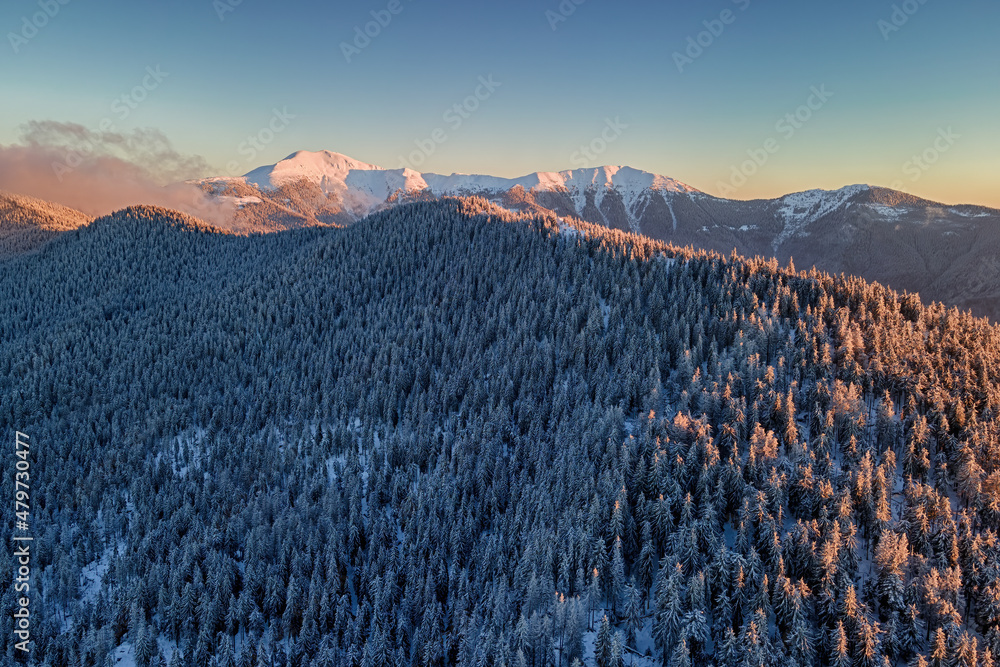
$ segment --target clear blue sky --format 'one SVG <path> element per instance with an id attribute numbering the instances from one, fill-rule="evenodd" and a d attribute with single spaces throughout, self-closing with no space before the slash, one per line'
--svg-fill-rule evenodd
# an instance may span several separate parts
<path id="1" fill-rule="evenodd" d="M 597 164 L 626 164 L 674 177 L 716 195 L 722 183 L 737 184 L 736 198 L 774 196 L 811 187 L 833 188 L 860 182 L 888 185 L 950 203 L 965 201 L 1000 206 L 1000 5 L 993 0 L 910 0 L 895 31 L 893 1 L 779 2 L 758 0 L 679 2 L 562 1 L 557 0 L 492 2 L 398 0 L 397 14 L 348 62 L 341 47 L 391 1 L 331 2 L 68 0 L 34 35 L 23 21 L 42 11 L 38 0 L 8 0 L 0 6 L 0 145 L 16 143 L 21 125 L 34 119 L 73 122 L 95 129 L 108 118 L 119 131 L 148 126 L 162 130 L 180 152 L 202 155 L 218 173 L 244 172 L 300 149 L 329 149 L 387 167 L 396 167 L 439 127 L 443 130 L 419 168 L 423 171 L 489 173 L 507 176 Z M 275 108 L 296 116 L 259 152 L 240 144 L 270 124 Z M 467 118 L 444 113 L 476 92 L 481 76 L 501 83 Z M 705 48 L 680 71 L 675 56 L 707 29 L 705 21 L 721 35 L 700 35 Z M 590 156 L 581 154 L 616 117 L 627 128 L 604 134 L 613 139 Z M 120 101 L 145 80 L 152 84 L 132 110 Z M 759 168 L 740 165 L 767 145 L 774 151 Z M 813 97 L 814 110 L 802 110 L 815 86 L 833 93 L 824 103 Z M 776 127 L 778 120 L 798 110 L 808 121 Z M 167 74 L 158 84 L 147 76 L 147 67 Z M 915 164 L 911 157 L 926 153 L 934 164 Z M 733 166 L 747 175 L 745 184 L 733 176 Z"/>

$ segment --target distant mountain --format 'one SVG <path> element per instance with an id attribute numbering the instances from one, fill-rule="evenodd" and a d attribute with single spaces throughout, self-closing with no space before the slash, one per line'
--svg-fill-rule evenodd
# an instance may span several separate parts
<path id="1" fill-rule="evenodd" d="M 716 200 L 699 202 L 707 217 L 699 233 L 678 238 L 660 237 L 671 241 L 727 252 L 735 248 L 740 254 L 773 256 L 786 263 L 791 257 L 800 268 L 814 266 L 826 272 L 855 275 L 899 289 L 919 293 L 923 298 L 970 310 L 977 315 L 1000 319 L 1000 210 L 977 206 L 949 206 L 880 187 L 856 186 L 832 192 L 814 191 L 786 196 L 780 199 L 743 202 Z"/>
<path id="2" fill-rule="evenodd" d="M 673 179 L 628 167 L 609 166 L 558 172 L 538 172 L 514 179 L 480 175 L 454 174 L 447 176 L 405 169 L 385 169 L 337 153 L 300 151 L 275 164 L 258 168 L 241 177 L 208 178 L 197 182 L 207 193 L 237 204 L 237 219 L 243 227 L 284 228 L 302 226 L 309 223 L 338 224 L 353 222 L 374 212 L 400 203 L 444 196 L 481 196 L 510 209 L 548 211 L 564 216 L 572 216 L 636 232 L 646 212 L 652 212 L 676 195 L 702 194 L 693 188 Z M 280 210 L 292 219 L 271 220 L 263 209 Z"/>
<path id="3" fill-rule="evenodd" d="M 514 179 L 480 175 L 420 173 L 409 169 L 386 169 L 328 151 L 300 151 L 273 165 L 263 166 L 241 177 L 208 179 L 197 182 L 206 193 L 237 205 L 232 227 L 239 231 L 268 231 L 318 225 L 347 225 L 376 211 L 403 203 L 446 196 L 480 196 L 510 210 L 572 217 L 678 244 L 723 252 L 776 257 L 786 263 L 791 257 L 802 269 L 813 265 L 826 272 L 853 274 L 1000 320 L 1000 211 L 980 206 L 950 206 L 881 187 L 854 185 L 833 191 L 813 190 L 768 200 L 739 201 L 714 197 L 674 179 L 628 167 L 609 166 L 558 172 L 538 172 Z"/>
<path id="4" fill-rule="evenodd" d="M 34 250 L 63 232 L 75 229 L 90 222 L 91 218 L 82 212 L 53 203 L 21 195 L 0 192 L 0 259 Z"/>

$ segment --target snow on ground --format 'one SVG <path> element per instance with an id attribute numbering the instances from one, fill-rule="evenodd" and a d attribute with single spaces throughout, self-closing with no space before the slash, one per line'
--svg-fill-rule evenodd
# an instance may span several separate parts
<path id="1" fill-rule="evenodd" d="M 583 236 L 582 232 L 576 227 L 566 222 L 564 218 L 558 218 L 558 227 L 561 234 L 565 234 L 570 237 Z"/>
<path id="2" fill-rule="evenodd" d="M 656 651 L 655 642 L 652 636 L 653 630 L 653 618 L 651 614 L 645 620 L 643 625 L 636 633 L 636 643 L 638 655 L 631 652 L 626 656 L 626 665 L 635 665 L 635 667 L 658 667 L 657 662 L 651 657 L 656 655 Z"/>
<path id="3" fill-rule="evenodd" d="M 974 213 L 970 211 L 965 211 L 953 208 L 949 210 L 950 212 L 957 215 L 968 218 L 978 218 L 991 217 L 993 214 L 987 211 L 982 211 Z"/>
<path id="4" fill-rule="evenodd" d="M 202 444 L 207 434 L 207 430 L 203 428 L 196 428 L 175 437 L 176 449 L 178 456 L 174 457 L 174 451 L 169 448 L 159 455 L 165 454 L 169 457 L 172 470 L 175 476 L 185 478 L 193 466 L 195 470 L 200 469 L 203 456 Z"/>
<path id="5" fill-rule="evenodd" d="M 867 185 L 852 185 L 834 191 L 812 190 L 787 195 L 779 200 L 782 204 L 779 213 L 785 217 L 787 224 L 807 223 L 814 222 L 830 212 L 843 205 L 851 198 L 869 188 Z"/>
<path id="6" fill-rule="evenodd" d="M 111 664 L 117 667 L 136 667 L 136 660 L 133 647 L 131 642 L 125 642 L 112 651 L 111 656 Z"/>
<path id="7" fill-rule="evenodd" d="M 81 572 L 81 601 L 85 604 L 91 602 L 98 594 L 102 585 L 104 577 L 109 569 L 114 550 L 112 547 L 108 547 L 102 554 L 100 558 L 84 566 Z M 124 541 L 119 541 L 119 548 L 123 549 L 125 545 Z"/>
<path id="8" fill-rule="evenodd" d="M 624 654 L 624 663 L 626 667 L 659 667 L 662 663 L 655 657 L 657 653 L 654 641 L 652 637 L 653 620 L 651 614 L 644 619 L 643 625 L 636 633 L 636 644 L 637 650 L 626 647 Z M 595 612 L 594 631 L 585 632 L 583 636 L 584 654 L 584 663 L 589 667 L 594 667 L 596 663 L 594 653 L 597 634 L 597 629 L 600 624 L 599 619 L 602 615 L 602 611 Z M 624 629 L 612 627 L 612 631 L 617 630 L 621 632 L 624 640 Z M 556 659 L 558 659 L 558 651 L 555 651 Z"/>
<path id="9" fill-rule="evenodd" d="M 337 478 L 337 470 L 342 469 L 345 464 L 346 466 L 346 455 L 343 454 L 330 457 L 325 461 L 328 480 L 328 484 L 334 484 Z"/>
<path id="10" fill-rule="evenodd" d="M 908 212 L 908 209 L 904 207 L 899 207 L 876 204 L 868 204 L 867 206 L 875 212 L 883 216 L 894 220 L 899 218 Z"/>
<path id="11" fill-rule="evenodd" d="M 231 203 L 242 209 L 248 204 L 258 204 L 264 202 L 260 197 L 252 196 L 241 197 L 223 196 L 218 199 L 224 203 Z"/>
<path id="12" fill-rule="evenodd" d="M 667 204 L 671 215 L 672 221 L 672 228 L 675 233 L 678 227 L 678 222 L 672 203 L 669 198 L 665 198 Z"/>

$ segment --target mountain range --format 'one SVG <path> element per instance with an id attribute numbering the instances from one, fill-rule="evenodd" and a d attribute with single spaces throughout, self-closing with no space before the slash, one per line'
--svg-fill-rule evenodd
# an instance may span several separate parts
<path id="1" fill-rule="evenodd" d="M 537 172 L 516 179 L 481 175 L 420 173 L 409 169 L 386 169 L 336 153 L 299 151 L 272 165 L 260 167 L 241 177 L 210 178 L 195 182 L 210 196 L 235 207 L 231 226 L 238 231 L 264 231 L 325 224 L 346 225 L 379 210 L 414 200 L 452 196 L 479 196 L 510 210 L 576 218 L 684 246 L 752 256 L 764 256 L 833 273 L 856 275 L 995 319 L 1000 318 L 1000 211 L 982 206 L 942 204 L 883 187 L 852 185 L 833 191 L 813 190 L 771 199 L 743 201 L 715 197 L 677 180 L 631 167 L 611 166 L 556 172 Z"/>
<path id="2" fill-rule="evenodd" d="M 257 233 L 316 226 L 348 226 L 375 212 L 410 202 L 445 197 L 481 197 L 508 210 L 564 218 L 574 218 L 678 245 L 741 255 L 770 257 L 835 274 L 855 275 L 983 316 L 1000 320 L 1000 210 L 974 205 L 945 205 L 887 188 L 854 184 L 837 190 L 810 190 L 777 198 L 746 201 L 715 197 L 672 178 L 625 166 L 610 166 L 554 172 L 537 172 L 514 179 L 483 175 L 421 173 L 410 169 L 387 169 L 330 151 L 299 151 L 272 165 L 261 166 L 239 177 L 213 177 L 190 182 L 229 215 L 226 229 L 238 233 Z M 22 206 L 10 197 L 0 201 L 0 236 L 6 253 L 30 250 L 60 232 L 88 222 L 88 215 L 21 197 Z M 39 220 L 38 229 L 24 228 L 24 219 Z M 14 208 L 25 211 L 14 217 Z"/>

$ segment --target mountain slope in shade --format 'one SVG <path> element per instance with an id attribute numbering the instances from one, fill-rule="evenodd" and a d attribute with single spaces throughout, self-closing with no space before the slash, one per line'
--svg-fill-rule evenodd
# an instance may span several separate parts
<path id="1" fill-rule="evenodd" d="M 927 301 L 937 301 L 998 320 L 1000 314 L 1000 211 L 979 206 L 949 206 L 880 187 L 853 186 L 832 192 L 815 191 L 787 196 L 779 199 L 742 202 L 703 197 L 693 209 L 680 210 L 681 226 L 672 233 L 652 219 L 640 231 L 656 238 L 716 251 L 776 257 L 783 263 L 792 259 L 801 268 L 813 266 L 828 272 L 855 275 L 902 290 L 919 293 Z"/>
<path id="2" fill-rule="evenodd" d="M 22 195 L 0 192 L 0 259 L 35 250 L 60 234 L 77 228 L 90 222 L 92 218 L 81 212 L 61 205 Z"/>
<path id="3" fill-rule="evenodd" d="M 416 200 L 452 196 L 479 196 L 510 210 L 570 217 L 675 243 L 722 252 L 776 257 L 784 263 L 793 258 L 800 267 L 814 266 L 827 272 L 853 274 L 1000 320 L 1000 211 L 979 206 L 948 206 L 884 188 L 858 184 L 831 191 L 811 190 L 768 200 L 739 201 L 713 197 L 672 178 L 627 167 L 610 166 L 555 172 L 538 172 L 513 179 L 484 175 L 420 173 L 409 169 L 386 169 L 329 151 L 300 151 L 277 163 L 255 169 L 243 177 L 206 179 L 197 183 L 209 194 L 237 205 L 233 228 L 242 231 L 268 231 L 318 225 L 347 225 L 375 211 Z"/>

